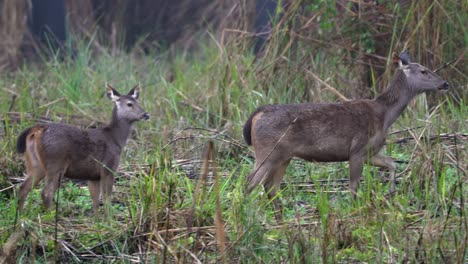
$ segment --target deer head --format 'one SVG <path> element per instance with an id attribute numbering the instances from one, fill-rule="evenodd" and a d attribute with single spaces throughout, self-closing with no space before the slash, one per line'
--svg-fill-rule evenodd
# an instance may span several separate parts
<path id="1" fill-rule="evenodd" d="M 449 88 L 449 83 L 444 80 L 439 76 L 432 71 L 421 65 L 417 63 L 411 63 L 410 60 L 409 54 L 406 50 L 398 56 L 394 52 L 393 57 L 394 64 L 398 65 L 398 69 L 402 70 L 406 77 L 407 84 L 409 89 L 414 91 L 415 93 L 419 93 L 431 91 L 440 91 L 438 90 L 447 91 Z"/>
<path id="2" fill-rule="evenodd" d="M 143 120 L 149 120 L 149 114 L 143 110 L 143 109 L 140 105 L 137 100 L 139 96 L 141 90 L 139 84 L 132 88 L 127 95 L 120 95 L 113 87 L 106 83 L 107 89 L 107 96 L 115 103 L 116 109 L 116 118 L 120 120 L 125 120 L 132 124 L 134 121 Z"/>

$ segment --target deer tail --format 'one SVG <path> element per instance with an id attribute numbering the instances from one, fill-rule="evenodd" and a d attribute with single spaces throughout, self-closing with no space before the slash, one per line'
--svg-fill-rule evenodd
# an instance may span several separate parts
<path id="1" fill-rule="evenodd" d="M 252 145 L 251 136 L 251 129 L 253 116 L 252 114 L 245 124 L 243 128 L 243 136 L 245 141 L 249 146 Z"/>
<path id="2" fill-rule="evenodd" d="M 263 107 L 259 108 L 251 114 L 249 118 L 245 124 L 243 128 L 243 135 L 244 139 L 247 144 L 248 145 L 252 145 L 252 136 L 251 132 L 252 128 L 253 120 L 256 115 L 263 110 Z"/>
<path id="3" fill-rule="evenodd" d="M 26 153 L 26 161 L 37 163 L 38 162 L 42 164 L 43 160 L 42 149 L 41 141 L 45 127 L 40 125 L 38 126 L 34 126 L 24 130 L 20 135 L 17 140 L 17 144 L 16 148 L 18 153 Z M 32 158 L 34 160 L 29 160 Z"/>
<path id="4" fill-rule="evenodd" d="M 26 129 L 18 136 L 17 140 L 16 149 L 17 153 L 21 153 L 19 154 L 25 153 L 26 149 L 26 140 L 28 136 L 33 128 L 34 127 L 31 127 Z"/>

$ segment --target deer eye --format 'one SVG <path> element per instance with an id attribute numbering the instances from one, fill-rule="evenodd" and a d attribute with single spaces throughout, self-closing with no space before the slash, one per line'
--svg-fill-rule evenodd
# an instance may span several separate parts
<path id="1" fill-rule="evenodd" d="M 130 102 L 128 102 L 127 105 L 128 107 L 132 107 L 134 105 Z"/>
<path id="2" fill-rule="evenodd" d="M 421 72 L 424 76 L 425 75 L 427 74 L 427 70 L 426 69 L 422 69 Z"/>

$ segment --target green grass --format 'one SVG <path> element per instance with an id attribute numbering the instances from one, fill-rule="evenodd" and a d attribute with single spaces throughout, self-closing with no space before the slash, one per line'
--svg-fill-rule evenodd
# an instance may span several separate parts
<path id="1" fill-rule="evenodd" d="M 242 126 L 252 111 L 263 104 L 304 102 L 304 98 L 314 99 L 310 89 L 314 83 L 304 71 L 302 61 L 287 52 L 283 58 L 279 57 L 284 48 L 283 43 L 275 43 L 265 59 L 255 62 L 253 56 L 235 46 L 222 46 L 222 50 L 212 43 L 201 47 L 197 54 L 180 54 L 171 60 L 164 54 L 151 54 L 139 57 L 124 53 L 114 56 L 105 53 L 95 54 L 85 44 L 78 48 L 75 59 L 49 60 L 39 64 L 29 64 L 14 72 L 1 73 L 0 85 L 6 89 L 0 94 L 2 119 L 0 141 L 0 245 L 21 228 L 27 234 L 18 241 L 17 257 L 20 262 L 34 259 L 40 263 L 56 259 L 73 263 L 86 260 L 94 262 L 106 261 L 129 262 L 133 260 L 155 263 L 167 261 L 215 263 L 225 258 L 229 262 L 255 263 L 380 262 L 406 262 L 453 263 L 466 261 L 467 224 L 466 211 L 466 141 L 468 109 L 466 105 L 466 93 L 457 99 L 449 92 L 436 111 L 430 112 L 427 98 L 421 95 L 393 126 L 384 151 L 399 161 L 397 193 L 392 197 L 388 195 L 387 174 L 371 167 L 365 167 L 358 200 L 352 200 L 347 190 L 347 163 L 327 164 L 295 161 L 289 166 L 279 198 L 283 206 L 284 224 L 278 225 L 274 219 L 271 203 L 260 188 L 247 197 L 244 192 L 245 179 L 253 167 L 252 151 L 245 144 L 241 136 Z M 23 159 L 14 152 L 17 134 L 43 117 L 83 126 L 108 122 L 113 104 L 104 94 L 106 81 L 123 93 L 139 82 L 142 86 L 141 103 L 151 116 L 150 122 L 139 122 L 132 137 L 123 153 L 113 197 L 112 216 L 99 222 L 94 219 L 89 193 L 85 185 L 64 181 L 60 190 L 58 222 L 54 211 L 47 212 L 42 209 L 40 196 L 41 186 L 29 194 L 24 212 L 16 219 L 16 193 L 10 182 L 21 178 L 25 169 Z M 311 58 L 312 71 L 345 95 L 352 85 L 337 76 L 353 76 L 359 70 L 340 63 L 345 55 L 341 50 L 334 53 L 319 51 Z M 214 188 L 212 173 L 208 177 L 191 214 L 205 148 L 209 139 L 215 142 L 220 188 Z M 224 224 L 226 251 L 224 255 L 216 243 L 215 213 L 220 210 Z M 455 74 L 452 82 L 466 88 L 466 74 Z M 328 91 L 321 91 L 322 101 L 337 101 L 336 97 Z M 466 134 L 454 143 L 453 138 L 436 137 L 444 133 Z M 193 219 L 192 234 L 187 231 L 187 219 Z M 455 71 L 464 73 L 466 69 L 456 66 Z M 220 199 L 220 208 L 216 204 L 216 194 Z M 404 143 L 397 143 L 401 138 L 409 138 Z M 56 229 L 59 241 L 55 245 Z"/>

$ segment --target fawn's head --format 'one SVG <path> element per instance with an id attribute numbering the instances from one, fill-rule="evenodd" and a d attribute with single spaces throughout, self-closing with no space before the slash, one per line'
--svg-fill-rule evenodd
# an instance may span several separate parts
<path id="1" fill-rule="evenodd" d="M 410 60 L 408 52 L 404 51 L 399 56 L 394 53 L 393 56 L 393 61 L 395 65 L 398 65 L 398 68 L 403 71 L 406 77 L 406 81 L 410 89 L 414 90 L 414 92 L 419 93 L 431 91 L 438 91 L 440 90 L 445 91 L 449 89 L 449 83 L 444 80 L 434 72 L 419 64 L 410 62 Z"/>
<path id="2" fill-rule="evenodd" d="M 119 120 L 126 120 L 130 123 L 140 120 L 149 120 L 149 115 L 140 105 L 137 99 L 138 99 L 141 90 L 139 84 L 138 84 L 133 88 L 129 91 L 127 95 L 121 95 L 112 87 L 106 83 L 107 95 L 115 104 L 116 108 L 115 110 L 116 116 Z"/>

